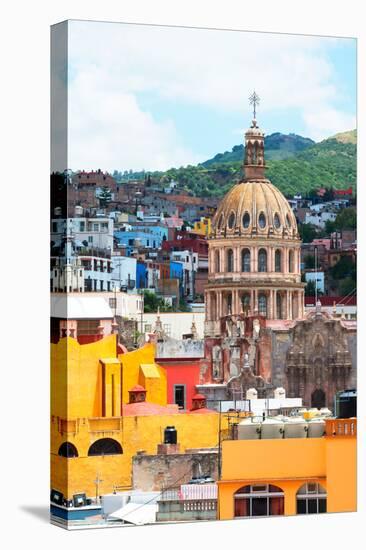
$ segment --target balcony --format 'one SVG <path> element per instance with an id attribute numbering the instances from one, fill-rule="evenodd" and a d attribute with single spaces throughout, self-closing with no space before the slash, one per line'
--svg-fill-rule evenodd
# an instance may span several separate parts
<path id="1" fill-rule="evenodd" d="M 325 435 L 328 437 L 337 437 L 341 436 L 346 437 L 357 437 L 357 418 L 349 418 L 347 419 L 332 419 L 326 420 L 325 425 L 326 423 Z"/>

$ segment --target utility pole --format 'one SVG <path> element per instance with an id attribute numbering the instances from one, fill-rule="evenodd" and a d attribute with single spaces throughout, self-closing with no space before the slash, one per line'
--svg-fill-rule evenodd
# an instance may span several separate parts
<path id="1" fill-rule="evenodd" d="M 314 249 L 314 253 L 315 271 L 315 307 L 317 304 L 317 246 L 316 245 Z"/>
<path id="2" fill-rule="evenodd" d="M 99 477 L 99 473 L 97 473 L 96 478 L 94 481 L 94 482 L 96 486 L 96 501 L 98 504 L 99 492 L 99 485 L 104 481 Z"/>

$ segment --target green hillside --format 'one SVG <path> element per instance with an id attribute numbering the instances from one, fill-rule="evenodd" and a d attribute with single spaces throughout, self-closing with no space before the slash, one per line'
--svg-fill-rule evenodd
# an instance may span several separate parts
<path id="1" fill-rule="evenodd" d="M 278 160 L 288 158 L 293 156 L 297 153 L 315 144 L 313 140 L 294 134 L 290 134 L 286 135 L 281 133 L 273 133 L 272 135 L 266 136 L 264 142 L 267 160 Z M 202 166 L 209 167 L 217 163 L 236 162 L 241 162 L 244 155 L 244 144 L 239 145 L 235 145 L 232 150 L 217 154 L 212 158 L 202 163 Z"/>
<path id="2" fill-rule="evenodd" d="M 357 134 L 355 129 L 331 137 L 318 143 L 314 143 L 310 139 L 293 135 L 273 134 L 267 138 L 265 154 L 267 168 L 266 175 L 285 195 L 292 195 L 298 193 L 305 195 L 311 190 L 321 187 L 341 189 L 351 187 L 356 188 L 357 174 L 356 170 Z M 221 153 L 199 165 L 173 168 L 164 172 L 150 172 L 151 180 L 154 184 L 165 186 L 169 181 L 176 180 L 181 188 L 185 189 L 194 195 L 204 197 L 211 196 L 222 197 L 234 183 L 243 177 L 243 159 L 244 155 L 243 146 L 237 145 L 229 152 Z M 147 173 L 129 173 L 131 177 L 145 178 Z"/>

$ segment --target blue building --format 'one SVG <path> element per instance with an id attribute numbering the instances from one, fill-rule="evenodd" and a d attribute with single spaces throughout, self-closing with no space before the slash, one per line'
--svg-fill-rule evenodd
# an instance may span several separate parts
<path id="1" fill-rule="evenodd" d="M 184 266 L 182 262 L 176 261 L 170 261 L 170 279 L 179 279 L 180 296 L 183 297 L 184 291 L 184 287 L 183 283 L 184 279 Z"/>
<path id="2" fill-rule="evenodd" d="M 130 256 L 133 249 L 139 246 L 144 248 L 161 249 L 162 241 L 168 239 L 168 227 L 158 224 L 144 224 L 140 223 L 135 225 L 134 225 L 131 231 L 115 231 L 114 236 L 118 243 L 118 245 L 126 248 L 126 255 Z"/>
<path id="3" fill-rule="evenodd" d="M 147 271 L 146 264 L 138 261 L 136 267 L 136 288 L 139 289 L 143 288 L 147 288 L 147 279 L 148 275 Z"/>

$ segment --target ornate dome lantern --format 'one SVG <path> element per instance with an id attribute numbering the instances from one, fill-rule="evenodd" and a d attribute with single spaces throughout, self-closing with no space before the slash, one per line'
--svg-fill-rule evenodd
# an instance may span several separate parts
<path id="1" fill-rule="evenodd" d="M 301 281 L 300 264 L 300 249 L 301 243 L 294 214 L 288 202 L 281 192 L 265 177 L 264 132 L 259 128 L 256 118 L 256 107 L 259 103 L 259 96 L 254 92 L 249 98 L 253 108 L 253 121 L 245 136 L 244 178 L 230 189 L 221 202 L 213 219 L 211 233 L 209 239 L 209 277 L 206 289 L 206 335 L 216 335 L 220 333 L 220 319 L 230 314 L 240 315 L 244 308 L 252 315 L 259 314 L 269 319 L 294 319 L 303 317 L 304 299 L 304 285 Z"/>

